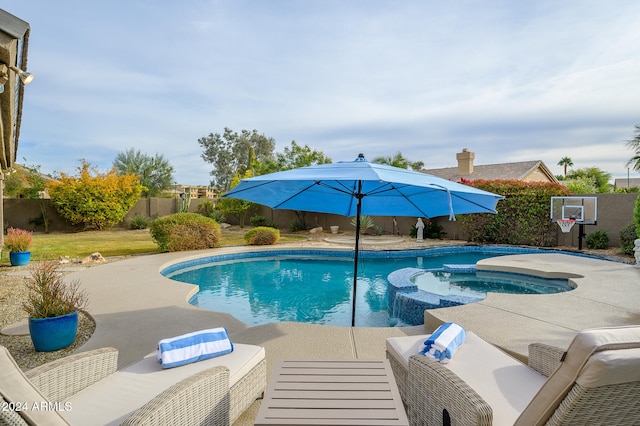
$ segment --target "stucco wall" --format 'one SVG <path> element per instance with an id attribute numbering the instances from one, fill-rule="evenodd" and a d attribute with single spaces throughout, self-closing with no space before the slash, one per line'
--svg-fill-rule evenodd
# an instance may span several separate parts
<path id="1" fill-rule="evenodd" d="M 44 231 L 44 226 L 33 223 L 35 219 L 39 218 L 42 213 L 41 206 L 45 207 L 49 220 L 49 232 L 66 232 L 83 230 L 85 226 L 73 226 L 59 216 L 48 200 L 40 200 L 18 199 L 4 198 L 4 228 L 10 227 L 14 227 L 36 231 Z M 141 214 L 151 219 L 170 214 L 175 212 L 178 200 L 174 198 L 143 198 L 126 214 L 124 220 L 115 228 L 128 228 L 129 220 L 138 214 Z M 202 202 L 207 200 L 204 199 L 191 200 L 189 211 L 195 212 L 198 205 Z"/>

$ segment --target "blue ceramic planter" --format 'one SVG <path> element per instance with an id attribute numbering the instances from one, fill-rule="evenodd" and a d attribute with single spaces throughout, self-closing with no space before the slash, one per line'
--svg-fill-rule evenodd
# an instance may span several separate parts
<path id="1" fill-rule="evenodd" d="M 65 348 L 69 346 L 74 342 L 76 335 L 78 323 L 78 311 L 69 314 L 57 317 L 45 318 L 29 318 L 29 328 L 32 341 L 36 350 L 42 352 L 49 352 Z"/>
<path id="2" fill-rule="evenodd" d="M 11 266 L 22 266 L 26 265 L 30 262 L 31 252 L 17 252 L 11 251 L 9 254 Z"/>

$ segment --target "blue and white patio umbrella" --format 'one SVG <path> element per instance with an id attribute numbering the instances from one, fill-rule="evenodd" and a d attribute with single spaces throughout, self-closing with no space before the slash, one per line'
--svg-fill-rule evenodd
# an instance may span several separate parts
<path id="1" fill-rule="evenodd" d="M 263 175 L 245 179 L 223 196 L 245 200 L 278 209 L 337 214 L 349 217 L 356 216 L 356 227 L 352 308 L 352 327 L 355 321 L 360 225 L 360 216 L 402 216 L 430 218 L 447 215 L 451 221 L 458 214 L 481 213 L 496 213 L 496 205 L 502 196 L 419 172 L 366 161 L 362 153 L 355 161 L 317 165 Z"/>

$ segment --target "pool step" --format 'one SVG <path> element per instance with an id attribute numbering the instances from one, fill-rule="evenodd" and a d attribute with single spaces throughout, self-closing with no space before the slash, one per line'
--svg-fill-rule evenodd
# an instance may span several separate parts
<path id="1" fill-rule="evenodd" d="M 460 273 L 474 273 L 477 271 L 476 264 L 443 264 L 442 270 L 445 272 Z"/>

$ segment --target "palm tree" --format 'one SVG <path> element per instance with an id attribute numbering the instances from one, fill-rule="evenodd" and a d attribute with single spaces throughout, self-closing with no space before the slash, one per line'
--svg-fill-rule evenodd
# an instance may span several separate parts
<path id="1" fill-rule="evenodd" d="M 373 159 L 374 163 L 384 164 L 396 167 L 407 169 L 409 166 L 408 160 L 404 158 L 400 151 L 392 156 L 382 157 L 377 157 Z"/>
<path id="2" fill-rule="evenodd" d="M 640 170 L 640 126 L 638 123 L 635 127 L 635 131 L 636 135 L 633 139 L 627 141 L 626 145 L 630 147 L 634 150 L 634 156 L 627 162 L 627 166 L 633 165 L 633 170 Z"/>
<path id="3" fill-rule="evenodd" d="M 140 176 L 140 182 L 145 188 L 142 194 L 145 197 L 155 197 L 164 190 L 170 188 L 173 181 L 173 174 L 174 170 L 170 163 L 163 155 L 156 153 L 153 157 L 143 153 L 130 147 L 128 150 L 118 153 L 113 163 L 113 168 L 120 174 L 134 174 Z"/>
<path id="4" fill-rule="evenodd" d="M 569 167 L 573 166 L 573 163 L 570 157 L 563 157 L 557 164 L 564 167 L 564 177 L 566 178 L 567 173 L 567 169 L 568 165 Z"/>
<path id="5" fill-rule="evenodd" d="M 396 152 L 393 156 L 379 157 L 374 158 L 373 161 L 375 163 L 388 165 L 400 168 L 408 169 L 410 168 L 415 171 L 418 171 L 424 167 L 424 162 L 420 161 L 412 162 L 405 158 L 404 157 L 401 152 Z"/>

